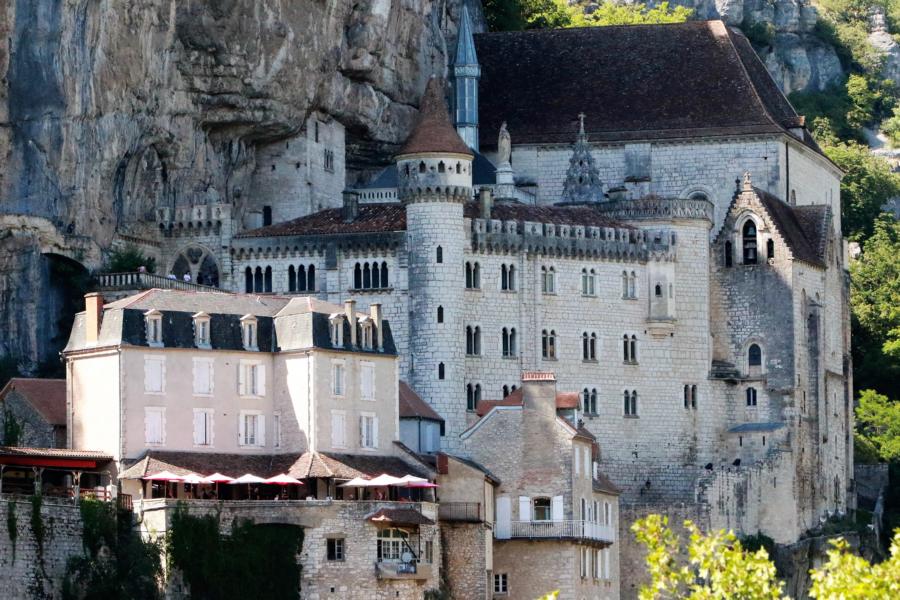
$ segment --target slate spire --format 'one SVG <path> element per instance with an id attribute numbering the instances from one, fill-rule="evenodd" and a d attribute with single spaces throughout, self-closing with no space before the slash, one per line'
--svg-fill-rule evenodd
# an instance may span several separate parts
<path id="1" fill-rule="evenodd" d="M 481 72 L 476 53 L 473 35 L 473 28 L 468 9 L 464 2 L 462 9 L 458 33 L 456 53 L 454 63 L 454 120 L 457 131 L 468 147 L 474 151 L 478 151 L 478 127 L 479 123 L 478 108 L 478 83 Z"/>
<path id="2" fill-rule="evenodd" d="M 580 112 L 579 117 L 580 122 L 578 135 L 573 147 L 573 152 L 570 158 L 570 164 L 566 176 L 561 201 L 567 203 L 575 203 L 598 202 L 602 200 L 602 183 L 592 155 L 591 150 L 584 127 L 585 114 Z"/>

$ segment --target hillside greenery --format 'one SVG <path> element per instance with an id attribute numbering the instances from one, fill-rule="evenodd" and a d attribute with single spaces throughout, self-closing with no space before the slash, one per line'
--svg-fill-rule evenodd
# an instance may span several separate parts
<path id="1" fill-rule="evenodd" d="M 621 4 L 607 0 L 600 3 L 596 9 L 589 13 L 585 11 L 586 3 L 570 3 L 565 0 L 484 0 L 483 5 L 487 24 L 491 30 L 498 31 L 616 25 L 651 24 L 685 22 L 692 14 L 692 10 L 682 6 L 672 6 L 666 1 L 655 7 L 648 7 L 645 3 Z"/>

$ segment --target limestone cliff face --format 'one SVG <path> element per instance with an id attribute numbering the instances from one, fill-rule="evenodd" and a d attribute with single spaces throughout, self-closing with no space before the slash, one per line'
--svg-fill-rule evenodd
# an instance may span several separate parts
<path id="1" fill-rule="evenodd" d="M 675 0 L 679 4 L 693 8 L 697 19 L 721 18 L 730 25 L 772 24 L 775 35 L 770 46 L 760 50 L 760 54 L 769 71 L 785 93 L 800 91 L 822 91 L 831 84 L 842 81 L 843 71 L 834 48 L 813 34 L 818 16 L 816 8 L 807 0 Z"/>
<path id="2" fill-rule="evenodd" d="M 0 38 L 10 42 L 0 47 L 0 215 L 16 215 L 13 221 L 0 223 L 0 355 L 11 354 L 33 362 L 53 354 L 33 332 L 51 320 L 53 278 L 46 257 L 61 256 L 95 268 L 120 225 L 150 211 L 160 197 L 180 202 L 202 193 L 230 199 L 241 194 L 253 170 L 256 146 L 295 135 L 313 109 L 333 116 L 347 127 L 350 168 L 365 168 L 367 159 L 402 141 L 411 126 L 425 81 L 432 73 L 444 73 L 447 51 L 442 31 L 454 34 L 462 0 L 143 0 L 11 0 L 0 6 Z"/>

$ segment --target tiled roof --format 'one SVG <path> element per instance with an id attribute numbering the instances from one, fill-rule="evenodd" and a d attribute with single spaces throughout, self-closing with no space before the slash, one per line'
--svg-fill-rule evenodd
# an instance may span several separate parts
<path id="1" fill-rule="evenodd" d="M 621 494 L 621 489 L 616 486 L 607 476 L 602 473 L 598 472 L 596 477 L 593 478 L 593 490 L 617 495 Z"/>
<path id="2" fill-rule="evenodd" d="M 420 418 L 443 422 L 445 420 L 429 406 L 406 382 L 401 380 L 399 383 L 399 414 L 400 418 Z"/>
<path id="3" fill-rule="evenodd" d="M 677 24 L 597 27 L 477 34 L 474 39 L 482 71 L 480 83 L 480 139 L 482 147 L 494 148 L 501 123 L 506 120 L 514 143 L 572 143 L 576 138 L 579 112 L 586 112 L 586 128 L 590 141 L 680 138 L 703 136 L 778 133 L 798 124 L 799 118 L 767 72 L 743 35 L 719 21 L 694 21 Z"/>
<path id="4" fill-rule="evenodd" d="M 402 232 L 406 230 L 406 214 L 404 205 L 398 202 L 360 204 L 357 218 L 350 222 L 344 220 L 342 209 L 327 209 L 289 221 L 243 232 L 236 238 L 258 238 L 292 236 Z M 564 225 L 575 225 L 605 227 L 632 228 L 630 226 L 609 218 L 592 206 L 534 206 L 511 202 L 498 202 L 493 205 L 491 213 L 492 219 L 508 221 L 550 223 Z M 473 201 L 464 206 L 465 217 L 475 219 L 481 216 L 479 204 Z"/>
<path id="5" fill-rule="evenodd" d="M 12 378 L 0 392 L 0 398 L 4 398 L 10 391 L 17 391 L 50 425 L 63 426 L 67 425 L 66 400 L 66 379 L 18 378 Z"/>
<path id="6" fill-rule="evenodd" d="M 395 509 L 387 508 L 382 508 L 366 518 L 370 521 L 395 525 L 433 525 L 434 521 L 426 517 L 418 511 L 412 508 L 399 508 Z"/>
<path id="7" fill-rule="evenodd" d="M 55 458 L 60 459 L 84 459 L 95 460 L 99 462 L 107 462 L 112 460 L 112 456 L 100 451 L 68 449 L 39 448 L 29 447 L 18 447 L 0 446 L 0 456 L 13 457 Z"/>
<path id="8" fill-rule="evenodd" d="M 445 80 L 432 76 L 427 85 L 419 109 L 419 120 L 398 156 L 421 153 L 451 153 L 472 156 L 472 152 L 459 136 L 450 120 L 449 111 L 444 96 Z"/>
<path id="9" fill-rule="evenodd" d="M 352 222 L 345 222 L 342 208 L 327 209 L 300 218 L 240 233 L 236 238 L 273 237 L 301 235 L 355 234 L 401 231 L 406 231 L 406 208 L 400 203 L 379 203 L 377 204 L 360 204 L 358 215 Z"/>
<path id="10" fill-rule="evenodd" d="M 755 193 L 773 220 L 776 227 L 788 246 L 795 260 L 799 260 L 820 267 L 825 267 L 825 244 L 828 220 L 830 216 L 830 209 L 826 206 L 792 207 L 772 194 L 760 189 L 754 188 Z"/>
<path id="11" fill-rule="evenodd" d="M 524 399 L 524 389 L 520 387 L 501 400 L 481 400 L 476 407 L 476 414 L 480 417 L 486 415 L 494 406 L 522 406 Z M 578 407 L 580 401 L 578 392 L 558 392 L 556 398 L 556 405 L 557 409 L 569 409 Z"/>
<path id="12" fill-rule="evenodd" d="M 120 478 L 130 479 L 139 478 L 164 470 L 180 475 L 192 473 L 207 475 L 217 472 L 233 477 L 249 473 L 262 477 L 268 477 L 282 473 L 286 473 L 296 478 L 327 478 L 350 479 L 361 476 L 375 476 L 385 473 L 399 477 L 409 474 L 427 478 L 428 473 L 409 465 L 398 457 L 307 452 L 303 453 L 247 455 L 239 454 L 162 451 L 148 451 L 145 455 L 121 473 Z"/>

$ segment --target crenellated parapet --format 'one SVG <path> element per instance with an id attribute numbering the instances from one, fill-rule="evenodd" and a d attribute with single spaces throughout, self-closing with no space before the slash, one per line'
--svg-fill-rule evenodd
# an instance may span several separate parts
<path id="1" fill-rule="evenodd" d="M 221 226 L 225 222 L 231 219 L 231 205 L 226 203 L 216 203 L 212 204 L 202 204 L 190 206 L 180 206 L 175 208 L 161 207 L 156 209 L 156 219 L 160 230 L 164 232 L 188 229 L 193 230 L 210 230 Z"/>
<path id="2" fill-rule="evenodd" d="M 676 257 L 677 236 L 674 232 L 666 230 L 646 230 L 623 227 L 603 227 L 533 222 L 504 221 L 493 219 L 472 219 L 472 247 L 478 252 L 523 252 L 561 256 L 593 257 L 611 260 L 640 262 L 655 261 L 674 261 Z"/>
<path id="3" fill-rule="evenodd" d="M 701 198 L 672 198 L 656 196 L 649 196 L 637 199 L 628 199 L 616 200 L 600 203 L 596 208 L 608 217 L 624 221 L 643 220 L 699 219 L 713 223 L 714 215 L 714 206 L 711 201 Z"/>

